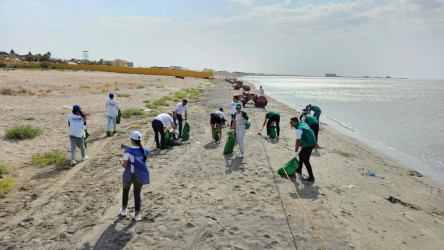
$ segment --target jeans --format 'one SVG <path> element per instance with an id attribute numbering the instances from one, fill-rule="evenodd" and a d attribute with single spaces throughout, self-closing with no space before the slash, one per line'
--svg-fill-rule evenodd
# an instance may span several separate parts
<path id="1" fill-rule="evenodd" d="M 244 152 L 245 147 L 244 142 L 244 138 L 246 133 L 246 129 L 245 125 L 236 125 L 236 138 L 239 145 L 240 151 L 243 155 L 245 151 Z"/>
<path id="2" fill-rule="evenodd" d="M 159 148 L 164 147 L 165 135 L 163 123 L 159 120 L 153 120 L 152 123 L 152 127 L 154 131 L 155 135 L 155 137 L 156 147 Z M 159 142 L 159 132 L 161 136 L 161 142 Z"/>
<path id="3" fill-rule="evenodd" d="M 311 165 L 309 161 L 310 159 L 311 153 L 314 148 L 315 147 L 302 147 L 301 151 L 299 153 L 299 162 L 300 166 L 297 170 L 301 171 L 304 164 L 305 164 L 306 167 L 309 175 L 309 178 L 314 178 Z"/>
<path id="4" fill-rule="evenodd" d="M 71 149 L 71 160 L 75 160 L 76 148 L 77 141 L 79 143 L 80 147 L 81 155 L 83 159 L 85 156 L 84 138 L 85 137 L 79 137 L 71 136 L 70 134 L 69 139 L 70 137 Z"/>
<path id="5" fill-rule="evenodd" d="M 177 118 L 177 120 L 179 123 L 179 135 L 177 136 L 181 137 L 182 133 L 182 125 L 183 119 L 182 115 L 178 114 L 176 114 Z M 174 115 L 174 112 L 173 115 L 174 124 L 176 124 L 176 119 Z"/>
<path id="6" fill-rule="evenodd" d="M 114 131 L 118 130 L 116 128 L 117 124 L 116 126 L 116 117 L 107 116 L 107 122 L 108 120 L 107 127 L 107 131 L 110 131 L 111 124 L 111 120 L 113 123 Z"/>
<path id="7" fill-rule="evenodd" d="M 139 212 L 141 207 L 141 192 L 142 186 L 139 182 L 135 176 L 135 174 L 131 174 L 131 181 L 129 182 L 123 182 L 122 204 L 122 207 L 126 208 L 128 203 L 129 195 L 131 184 L 133 184 L 133 189 L 135 204 L 135 212 Z M 129 164 L 128 167 L 130 167 Z"/>
<path id="8" fill-rule="evenodd" d="M 320 118 L 321 112 L 317 113 L 319 112 L 314 112 L 313 116 L 317 119 L 318 123 Z"/>
<path id="9" fill-rule="evenodd" d="M 267 135 L 270 135 L 270 128 L 272 123 L 275 122 L 276 124 L 276 129 L 277 135 L 279 138 L 280 132 L 280 128 L 279 124 L 280 120 L 280 116 L 276 115 L 272 117 L 268 120 L 267 125 Z"/>

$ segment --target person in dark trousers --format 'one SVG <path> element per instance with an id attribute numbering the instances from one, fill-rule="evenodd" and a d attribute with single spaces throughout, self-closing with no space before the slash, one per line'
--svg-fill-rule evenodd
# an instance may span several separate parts
<path id="1" fill-rule="evenodd" d="M 303 114 L 302 113 L 301 120 L 302 123 L 306 123 L 313 131 L 315 135 L 316 141 L 317 143 L 315 147 L 316 149 L 319 148 L 318 141 L 319 123 L 315 117 L 311 115 L 307 115 Z"/>
<path id="2" fill-rule="evenodd" d="M 308 106 L 307 104 L 307 109 L 308 107 L 310 111 L 314 111 L 314 112 L 313 116 L 317 119 L 318 123 L 320 118 L 321 112 L 321 111 L 320 107 L 316 106 L 312 106 L 310 103 Z"/>
<path id="3" fill-rule="evenodd" d="M 177 104 L 173 113 L 173 116 L 174 124 L 178 124 L 176 122 L 177 119 L 179 127 L 178 133 L 179 131 L 178 137 L 181 138 L 182 136 L 182 128 L 183 120 L 187 120 L 187 109 L 188 111 L 187 100 L 183 98 L 182 102 L 177 103 Z"/>
<path id="4" fill-rule="evenodd" d="M 299 155 L 299 167 L 296 172 L 301 174 L 303 165 L 305 165 L 308 171 L 309 177 L 302 180 L 312 182 L 315 180 L 310 162 L 310 157 L 316 143 L 316 139 L 314 133 L 308 125 L 304 123 L 300 123 L 298 117 L 293 117 L 290 121 L 291 127 L 296 129 L 296 137 L 294 157 L 297 159 Z M 304 146 L 300 147 L 301 139 L 303 141 L 303 145 Z"/>
<path id="5" fill-rule="evenodd" d="M 126 209 L 127 209 L 130 187 L 133 185 L 134 198 L 135 204 L 135 213 L 131 216 L 136 222 L 141 220 L 140 214 L 141 206 L 141 190 L 143 184 L 149 184 L 150 180 L 148 168 L 146 164 L 148 153 L 148 148 L 143 147 L 141 143 L 141 134 L 137 131 L 132 131 L 129 139 L 131 140 L 131 146 L 125 150 L 124 158 L 119 160 L 119 162 L 125 170 L 124 171 L 122 177 L 123 184 L 122 203 L 122 207 L 119 212 L 121 216 L 126 217 L 127 213 Z M 143 164 L 135 164 L 136 158 Z"/>
<path id="6" fill-rule="evenodd" d="M 165 139 L 165 133 L 164 128 L 165 124 L 170 123 L 173 129 L 177 128 L 176 127 L 173 122 L 173 119 L 171 114 L 163 113 L 158 115 L 153 119 L 152 123 L 152 127 L 154 131 L 155 135 L 155 137 L 156 147 L 159 148 L 164 149 L 165 147 L 164 143 Z M 161 137 L 161 141 L 159 143 L 159 133 Z"/>
<path id="7" fill-rule="evenodd" d="M 274 122 L 276 123 L 276 127 L 277 137 L 278 138 L 280 134 L 280 128 L 279 124 L 280 120 L 280 113 L 279 113 L 275 111 L 270 111 L 265 115 L 265 119 L 262 127 L 260 130 L 261 132 L 264 127 L 266 123 L 267 127 L 267 135 L 269 138 L 270 134 L 270 128 L 272 123 Z M 268 123 L 267 121 L 268 119 Z"/>

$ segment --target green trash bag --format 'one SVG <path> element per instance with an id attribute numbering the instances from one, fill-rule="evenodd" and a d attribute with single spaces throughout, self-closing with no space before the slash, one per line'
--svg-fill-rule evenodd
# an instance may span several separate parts
<path id="1" fill-rule="evenodd" d="M 270 129 L 270 137 L 272 138 L 276 138 L 277 137 L 276 126 L 271 126 Z"/>
<path id="2" fill-rule="evenodd" d="M 284 168 L 285 170 L 289 176 L 291 176 L 295 174 L 299 166 L 298 161 L 294 158 L 293 158 L 288 162 L 281 168 L 276 172 L 281 175 L 285 175 Z"/>
<path id="3" fill-rule="evenodd" d="M 229 154 L 233 152 L 234 147 L 235 143 L 235 139 L 233 130 L 230 130 L 228 133 L 228 138 L 225 145 L 223 153 L 225 156 L 225 154 Z"/>
<path id="4" fill-rule="evenodd" d="M 118 113 L 118 114 L 116 118 L 116 124 L 120 124 L 121 118 L 121 112 L 119 108 Z"/>
<path id="5" fill-rule="evenodd" d="M 185 124 L 183 128 L 182 137 L 183 140 L 188 140 L 190 136 L 190 127 L 188 123 L 189 122 L 185 122 Z"/>
<path id="6" fill-rule="evenodd" d="M 84 146 L 85 150 L 87 148 L 87 144 L 86 141 L 89 136 L 89 135 L 86 129 L 83 131 L 85 131 L 84 134 Z M 76 146 L 80 148 L 80 145 L 77 141 Z"/>
<path id="7" fill-rule="evenodd" d="M 217 143 L 220 139 L 219 134 L 219 130 L 217 126 L 217 124 L 214 128 L 214 132 L 215 134 L 214 138 Z"/>
<path id="8" fill-rule="evenodd" d="M 166 147 L 168 145 L 169 145 L 171 138 L 171 133 L 167 130 L 166 132 L 165 130 L 164 140 L 164 144 L 161 146 Z"/>

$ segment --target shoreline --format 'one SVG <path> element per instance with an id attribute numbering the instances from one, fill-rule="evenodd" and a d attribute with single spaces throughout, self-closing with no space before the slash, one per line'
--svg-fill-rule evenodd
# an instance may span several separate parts
<path id="1" fill-rule="evenodd" d="M 348 136 L 354 139 L 359 141 L 367 146 L 372 148 L 385 155 L 393 159 L 398 161 L 409 169 L 418 172 L 433 181 L 438 185 L 444 188 L 444 174 L 439 172 L 436 166 L 432 166 L 414 156 L 410 155 L 399 150 L 395 148 L 384 144 L 374 139 L 367 135 L 361 133 L 352 128 L 350 128 L 343 124 L 339 121 L 324 115 L 320 116 L 325 118 L 320 122 L 326 124 L 333 128 L 345 136 Z M 299 113 L 298 108 L 291 105 L 286 104 L 266 94 L 267 97 L 272 98 L 281 103 L 292 108 Z M 256 89 L 256 83 L 244 81 L 251 85 Z"/>
<path id="2" fill-rule="evenodd" d="M 38 123 L 44 124 L 56 121 L 44 140 L 38 138 L 22 142 L 7 144 L 16 148 L 7 152 L 10 159 L 20 156 L 21 161 L 16 163 L 12 176 L 20 181 L 15 189 L 0 198 L 0 248 L 120 248 L 138 249 L 148 246 L 158 249 L 322 249 L 321 244 L 303 211 L 293 189 L 286 178 L 276 174 L 277 170 L 293 156 L 295 136 L 287 121 L 296 113 L 294 109 L 269 97 L 267 109 L 254 108 L 251 103 L 246 105 L 252 124 L 245 137 L 246 145 L 245 158 L 237 158 L 236 154 L 222 155 L 227 129 L 223 129 L 223 143 L 210 143 L 209 115 L 223 105 L 227 116 L 233 92 L 230 84 L 223 82 L 213 85 L 195 79 L 181 80 L 165 77 L 146 78 L 110 73 L 93 73 L 89 72 L 71 73 L 43 72 L 37 76 L 46 80 L 35 85 L 58 85 L 63 79 L 78 77 L 79 84 L 72 87 L 73 91 L 55 91 L 37 98 L 30 96 L 7 97 L 11 101 L 17 100 L 22 106 L 13 106 L 16 113 L 29 105 L 42 107 L 40 111 L 51 115 L 39 117 Z M 291 184 L 295 186 L 329 249 L 435 249 L 444 243 L 444 201 L 442 188 L 424 178 L 413 175 L 400 163 L 350 137 L 342 135 L 329 126 L 323 125 L 320 130 L 321 149 L 313 151 L 311 161 L 316 181 L 308 184 L 300 179 L 307 175 L 305 167 L 300 175 L 291 177 Z M 106 125 L 103 108 L 106 98 L 97 103 L 105 94 L 100 90 L 80 88 L 90 80 L 92 86 L 114 81 L 118 78 L 121 93 L 131 94 L 131 98 L 121 98 L 119 103 L 126 108 L 141 107 L 143 98 L 154 99 L 186 83 L 188 87 L 205 86 L 206 90 L 198 99 L 189 101 L 190 140 L 166 150 L 155 150 L 151 125 L 143 118 L 124 118 L 118 128 L 122 131 L 108 138 L 101 131 Z M 60 147 L 67 153 L 69 148 L 66 136 L 66 110 L 55 110 L 60 104 L 50 106 L 44 104 L 64 101 L 72 94 L 78 95 L 93 113 L 90 124 L 92 131 L 87 150 L 89 159 L 68 170 L 55 166 L 38 168 L 25 164 L 31 153 Z M 150 150 L 148 163 L 152 183 L 142 188 L 142 221 L 136 223 L 117 216 L 121 203 L 121 181 L 122 169 L 117 163 L 124 153 L 119 145 L 128 143 L 128 135 L 135 127 L 142 132 L 144 143 Z M 256 134 L 268 109 L 281 112 L 281 135 L 279 141 L 269 141 Z M 363 174 L 367 170 L 385 176 L 384 180 Z M 4 112 L 3 122 L 22 122 L 20 116 L 8 121 Z M 24 85 L 27 78 L 20 75 L 16 80 Z M 174 103 L 170 103 L 160 111 L 170 111 Z M 134 202 L 131 196 L 128 206 L 131 214 Z M 144 83 L 146 87 L 138 91 L 135 86 Z M 23 145 L 31 150 L 22 151 Z"/>

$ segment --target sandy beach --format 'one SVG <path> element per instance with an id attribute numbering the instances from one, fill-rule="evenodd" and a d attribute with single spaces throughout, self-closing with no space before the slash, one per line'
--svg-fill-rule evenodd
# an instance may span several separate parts
<path id="1" fill-rule="evenodd" d="M 212 143 L 208 115 L 223 106 L 227 116 L 232 95 L 237 92 L 225 81 L 213 86 L 208 80 L 191 78 L 179 79 L 168 76 L 132 75 L 100 72 L 62 71 L 0 70 L 0 89 L 11 89 L 16 95 L 1 95 L 0 140 L 1 162 L 9 162 L 14 171 L 6 176 L 15 179 L 16 187 L 0 198 L 0 249 L 272 249 L 324 249 L 292 188 L 293 183 L 328 249 L 441 249 L 444 242 L 444 199 L 442 186 L 383 154 L 333 129 L 321 122 L 319 137 L 320 149 L 313 151 L 311 161 L 316 179 L 315 183 L 303 183 L 301 174 L 292 177 L 290 182 L 275 172 L 293 156 L 295 133 L 289 124 L 290 118 L 301 114 L 269 97 L 266 109 L 255 108 L 252 103 L 247 104 L 245 110 L 250 116 L 252 124 L 245 137 L 246 145 L 245 158 L 236 158 L 236 154 L 222 155 L 227 129 L 223 131 L 223 142 L 219 144 Z M 144 99 L 156 100 L 180 89 L 202 87 L 207 90 L 198 99 L 189 101 L 190 140 L 166 150 L 156 150 L 149 116 L 135 116 L 122 120 L 117 135 L 105 137 L 106 119 L 104 106 L 109 91 L 130 97 L 115 97 L 121 108 L 145 108 Z M 142 188 L 142 222 L 136 222 L 118 216 L 122 196 L 121 177 L 123 170 L 117 160 L 124 155 L 120 145 L 129 143 L 128 138 L 131 130 L 140 130 L 144 136 L 144 143 L 151 150 L 148 161 L 152 183 Z M 69 145 L 67 118 L 73 104 L 78 104 L 89 114 L 87 160 L 71 168 L 64 166 L 37 167 L 30 164 L 31 156 L 52 150 L 57 150 L 66 154 L 68 165 Z M 279 141 L 270 141 L 257 134 L 269 109 L 281 112 L 281 135 Z M 45 129 L 43 134 L 33 139 L 20 141 L 5 140 L 5 129 L 25 123 Z M 170 101 L 170 105 L 158 109 L 163 112 L 171 112 L 176 102 Z M 366 170 L 385 177 L 385 179 L 365 175 Z M 129 210 L 133 210 L 134 200 L 130 195 Z M 308 176 L 304 168 L 303 177 Z"/>

